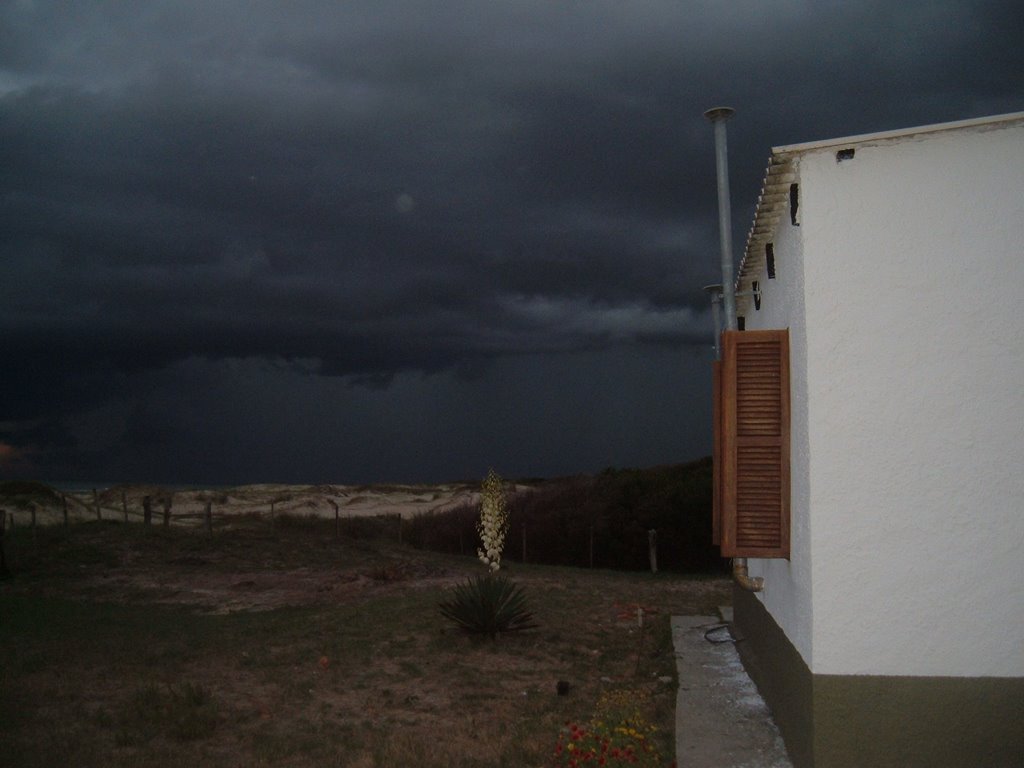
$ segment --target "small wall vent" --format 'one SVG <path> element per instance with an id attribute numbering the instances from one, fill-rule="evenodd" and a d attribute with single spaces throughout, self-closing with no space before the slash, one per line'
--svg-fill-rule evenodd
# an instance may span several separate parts
<path id="1" fill-rule="evenodd" d="M 853 159 L 855 155 L 855 149 L 853 148 L 840 149 L 836 154 L 836 158 L 837 164 L 847 160 Z"/>
<path id="2" fill-rule="evenodd" d="M 776 277 L 775 260 L 773 243 L 770 242 L 765 244 L 765 256 L 767 273 L 768 279 L 775 279 Z"/>

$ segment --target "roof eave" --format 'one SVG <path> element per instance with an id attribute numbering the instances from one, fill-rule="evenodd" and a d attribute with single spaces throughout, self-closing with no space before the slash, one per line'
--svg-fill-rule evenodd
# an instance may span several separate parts
<path id="1" fill-rule="evenodd" d="M 772 240 L 777 225 L 789 204 L 789 185 L 796 181 L 796 160 L 801 154 L 817 150 L 904 139 L 915 136 L 945 131 L 978 128 L 994 128 L 1017 122 L 1024 122 L 1024 111 L 1005 114 L 839 138 L 774 147 L 769 158 L 752 225 L 748 233 L 745 248 L 736 273 L 735 286 L 738 293 L 742 281 L 752 268 L 761 265 L 764 245 Z M 737 296 L 737 312 L 746 311 L 750 298 Z"/>

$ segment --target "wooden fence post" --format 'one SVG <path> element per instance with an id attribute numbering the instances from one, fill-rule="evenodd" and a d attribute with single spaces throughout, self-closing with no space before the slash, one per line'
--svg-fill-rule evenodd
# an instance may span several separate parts
<path id="1" fill-rule="evenodd" d="M 152 512 L 151 501 L 151 497 L 147 495 L 143 497 L 143 510 L 144 524 L 148 529 L 151 524 Z"/>
<path id="2" fill-rule="evenodd" d="M 68 504 L 67 497 L 62 494 L 63 506 L 63 523 L 66 531 L 69 527 L 69 519 Z"/>
<path id="3" fill-rule="evenodd" d="M 270 506 L 270 516 L 271 520 L 273 520 L 275 515 L 275 501 L 271 499 Z"/>
<path id="4" fill-rule="evenodd" d="M 92 492 L 93 502 L 96 515 L 97 521 L 101 521 L 102 520 L 100 508 L 100 504 L 98 498 L 97 490 L 93 487 Z"/>
<path id="5" fill-rule="evenodd" d="M 651 572 L 657 574 L 657 547 L 656 530 L 651 528 L 648 532 L 648 538 L 649 556 Z"/>
<path id="6" fill-rule="evenodd" d="M 165 529 L 169 527 L 171 515 L 171 510 L 173 497 L 173 493 L 164 500 L 163 511 L 163 526 Z"/>
<path id="7" fill-rule="evenodd" d="M 207 534 L 212 536 L 212 501 L 206 501 L 205 508 L 205 525 Z"/>
<path id="8" fill-rule="evenodd" d="M 335 538 L 340 540 L 340 525 L 339 506 L 333 499 L 329 499 L 329 504 L 333 507 L 334 511 L 335 521 Z"/>
<path id="9" fill-rule="evenodd" d="M 4 576 L 9 575 L 6 560 L 6 520 L 7 514 L 5 510 L 0 509 L 0 576 Z"/>

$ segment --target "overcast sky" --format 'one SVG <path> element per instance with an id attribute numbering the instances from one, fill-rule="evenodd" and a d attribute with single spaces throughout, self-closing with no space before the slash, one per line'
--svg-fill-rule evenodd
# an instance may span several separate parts
<path id="1" fill-rule="evenodd" d="M 751 0 L 461 0 L 80 2 L 7 0 L 0 11 L 0 478 L 178 483 L 436 481 L 481 478 L 491 466 L 505 476 L 548 476 L 686 461 L 710 453 L 711 320 L 702 285 L 720 281 L 713 137 L 702 111 L 723 103 L 738 110 L 729 130 L 736 251 L 741 251 L 771 146 L 1024 110 L 1024 14 L 1018 0 L 789 1 Z"/>

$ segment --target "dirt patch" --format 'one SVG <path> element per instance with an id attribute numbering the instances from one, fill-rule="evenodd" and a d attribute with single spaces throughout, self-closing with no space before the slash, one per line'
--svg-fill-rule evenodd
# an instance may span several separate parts
<path id="1" fill-rule="evenodd" d="M 399 590 L 444 588 L 457 582 L 462 575 L 415 552 L 383 555 L 349 542 L 336 544 L 329 535 L 282 535 L 270 538 L 239 527 L 218 541 L 197 541 L 195 535 L 170 532 L 145 535 L 136 530 L 119 537 L 119 530 L 77 527 L 73 536 L 48 542 L 49 558 L 42 557 L 34 547 L 19 556 L 21 569 L 30 577 L 8 585 L 12 593 L 33 591 L 119 603 L 181 605 L 216 614 L 330 604 L 379 597 Z M 202 553 L 189 551 L 198 546 Z"/>
<path id="2" fill-rule="evenodd" d="M 82 585 L 84 591 L 103 592 L 114 600 L 137 601 L 143 594 L 150 603 L 189 605 L 218 615 L 240 611 L 266 611 L 282 608 L 334 603 L 373 598 L 368 592 L 377 594 L 396 589 L 399 582 L 403 582 L 400 588 L 427 588 L 448 586 L 458 581 L 455 576 L 431 573 L 427 570 L 415 576 L 411 564 L 403 578 L 395 578 L 390 571 L 374 570 L 317 570 L 306 568 L 273 571 L 240 571 L 228 573 L 212 573 L 193 569 L 166 572 L 124 571 L 108 573 L 86 580 Z"/>

